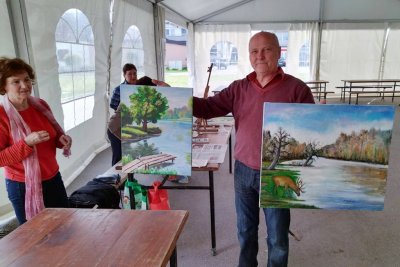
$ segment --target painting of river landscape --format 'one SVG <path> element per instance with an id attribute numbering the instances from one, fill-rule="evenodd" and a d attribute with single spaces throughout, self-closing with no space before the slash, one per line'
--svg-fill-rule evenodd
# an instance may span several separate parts
<path id="1" fill-rule="evenodd" d="M 191 176 L 191 171 L 192 121 L 192 88 L 164 87 L 159 87 L 143 85 L 128 85 L 122 84 L 121 89 L 121 130 L 122 152 L 122 171 L 125 173 L 138 173 L 168 175 L 178 175 Z"/>
<path id="2" fill-rule="evenodd" d="M 260 207 L 350 210 L 367 210 L 376 211 L 383 210 L 384 206 L 390 147 L 395 110 L 395 106 L 385 105 L 332 105 L 280 103 L 264 103 L 261 156 L 260 189 Z"/>

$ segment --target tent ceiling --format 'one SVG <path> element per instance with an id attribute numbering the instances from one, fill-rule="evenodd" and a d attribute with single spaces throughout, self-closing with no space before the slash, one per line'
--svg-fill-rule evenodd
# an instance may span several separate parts
<path id="1" fill-rule="evenodd" d="M 179 0 L 164 0 L 159 2 L 166 7 L 176 12 L 184 17 L 190 21 L 196 22 L 201 21 L 207 18 L 245 4 L 255 0 L 237 0 L 209 1 L 205 0 L 201 1 L 197 0 L 187 0 L 183 1 Z"/>
<path id="2" fill-rule="evenodd" d="M 400 20 L 400 0 L 300 0 L 217 0 L 152 0 L 185 18 L 187 20 L 196 23 L 247 23 L 270 22 L 305 21 L 326 20 L 387 20 Z"/>

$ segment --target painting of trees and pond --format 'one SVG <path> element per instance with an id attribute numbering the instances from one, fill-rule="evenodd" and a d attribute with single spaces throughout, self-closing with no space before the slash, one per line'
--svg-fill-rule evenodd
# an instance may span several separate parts
<path id="1" fill-rule="evenodd" d="M 121 130 L 122 152 L 122 171 L 126 173 L 141 173 L 167 175 L 180 175 L 191 176 L 191 171 L 192 117 L 192 88 L 160 87 L 142 85 L 121 85 Z"/>
<path id="2" fill-rule="evenodd" d="M 394 106 L 331 105 L 264 103 L 263 129 L 260 180 L 260 207 L 353 210 L 383 210 L 389 158 L 389 154 L 395 110 Z"/>

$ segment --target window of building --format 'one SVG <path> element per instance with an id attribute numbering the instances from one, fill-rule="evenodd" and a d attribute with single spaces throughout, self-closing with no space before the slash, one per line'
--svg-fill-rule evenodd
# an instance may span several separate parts
<path id="1" fill-rule="evenodd" d="M 310 65 L 310 45 L 311 44 L 307 43 L 301 46 L 299 53 L 299 67 L 309 67 Z"/>
<path id="2" fill-rule="evenodd" d="M 224 70 L 228 69 L 228 67 L 232 65 L 236 65 L 238 60 L 238 54 L 237 49 L 231 42 L 227 41 L 220 41 L 222 42 L 218 42 L 211 47 L 210 52 L 210 63 L 214 63 L 215 67 L 220 70 Z"/>
<path id="3" fill-rule="evenodd" d="M 187 87 L 189 83 L 187 67 L 187 29 L 184 28 L 172 22 L 166 21 L 165 26 L 165 36 L 166 40 L 165 49 L 165 64 L 164 62 L 165 70 L 165 81 L 170 84 L 176 86 Z"/>
<path id="4" fill-rule="evenodd" d="M 139 78 L 145 75 L 144 68 L 144 56 L 143 43 L 140 31 L 135 25 L 131 25 L 128 29 L 124 37 L 122 45 L 122 64 L 121 69 L 127 63 L 131 63 L 135 65 L 137 69 L 137 73 Z"/>
<path id="5" fill-rule="evenodd" d="M 92 28 L 86 15 L 81 11 L 77 9 L 69 9 L 63 14 L 58 22 L 55 33 L 59 79 L 61 90 L 61 100 L 64 116 L 64 129 L 68 130 L 93 117 L 95 82 L 95 57 L 94 38 Z"/>
<path id="6" fill-rule="evenodd" d="M 210 64 L 213 63 L 213 70 L 211 79 L 214 91 L 219 91 L 229 85 L 233 80 L 237 79 L 238 65 L 237 67 L 238 59 L 238 51 L 236 47 L 232 42 L 228 41 L 219 41 L 212 46 L 210 50 Z M 208 95 L 212 95 L 211 93 Z"/>

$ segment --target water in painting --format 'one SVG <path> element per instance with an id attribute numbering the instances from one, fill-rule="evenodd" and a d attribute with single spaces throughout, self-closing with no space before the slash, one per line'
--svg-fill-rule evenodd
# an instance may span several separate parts
<path id="1" fill-rule="evenodd" d="M 353 105 L 329 105 L 265 103 L 264 106 L 260 185 L 260 207 L 288 208 L 369 210 L 383 210 L 392 130 L 395 111 L 395 106 Z"/>

